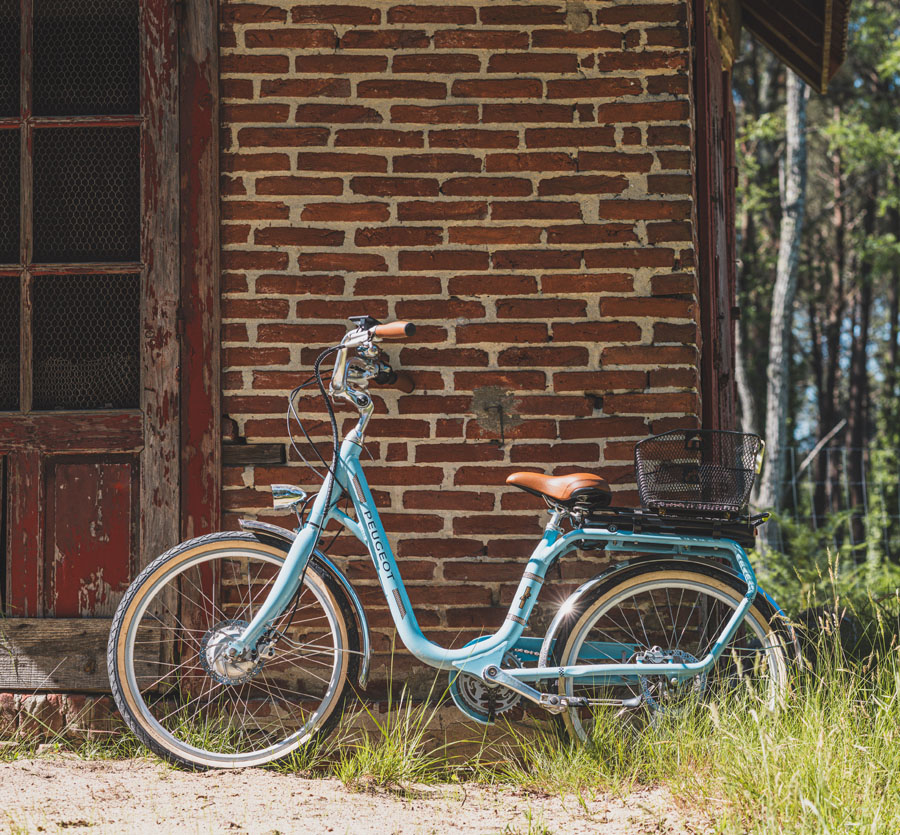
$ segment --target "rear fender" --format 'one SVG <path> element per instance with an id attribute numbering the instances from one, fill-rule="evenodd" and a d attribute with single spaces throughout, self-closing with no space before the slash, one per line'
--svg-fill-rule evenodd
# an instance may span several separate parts
<path id="1" fill-rule="evenodd" d="M 557 635 L 566 618 L 577 611 L 579 602 L 595 588 L 611 579 L 619 572 L 632 568 L 636 565 L 676 561 L 687 564 L 701 564 L 706 571 L 713 569 L 728 578 L 741 577 L 726 565 L 689 557 L 682 557 L 670 555 L 640 557 L 618 563 L 607 571 L 585 582 L 572 593 L 561 605 L 548 628 L 541 646 L 539 666 L 553 665 L 552 655 Z M 783 623 L 794 649 L 795 658 L 798 652 L 797 640 L 791 625 L 785 617 Z M 759 592 L 772 607 L 777 614 L 784 617 L 783 612 L 770 595 L 760 588 Z"/>
<path id="2" fill-rule="evenodd" d="M 368 679 L 371 655 L 371 647 L 369 627 L 363 607 L 357 594 L 348 580 L 333 562 L 319 550 L 314 550 L 313 558 L 330 577 L 343 589 L 352 606 L 360 640 L 362 656 L 358 679 L 359 686 L 365 689 Z M 242 529 L 271 544 L 284 547 L 286 553 L 296 536 L 296 532 L 268 523 L 254 520 L 240 519 L 239 524 Z"/>

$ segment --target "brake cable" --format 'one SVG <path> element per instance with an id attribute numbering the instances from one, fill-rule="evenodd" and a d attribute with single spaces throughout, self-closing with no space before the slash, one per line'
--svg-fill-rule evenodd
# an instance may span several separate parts
<path id="1" fill-rule="evenodd" d="M 321 370 L 321 365 L 328 356 L 339 350 L 342 346 L 327 348 L 318 356 L 314 365 L 314 376 L 327 409 L 332 429 L 332 437 L 333 445 L 331 466 L 327 465 L 322 456 L 307 434 L 293 407 L 293 392 L 290 401 L 291 412 L 295 413 L 295 418 L 318 456 L 327 469 L 327 474 L 323 478 L 323 489 L 328 497 L 328 506 L 326 510 L 326 518 L 331 509 L 340 501 L 341 495 L 332 503 L 330 494 L 336 480 L 335 472 L 340 450 L 338 429 L 336 415 L 324 386 Z M 286 624 L 280 630 L 272 626 L 266 632 L 275 632 L 283 637 L 292 624 L 298 608 L 306 572 L 309 564 L 309 559 L 300 577 L 296 591 L 293 597 L 293 605 Z M 323 529 L 321 522 L 317 527 L 310 554 L 310 560 L 315 550 Z M 292 445 L 310 469 L 318 475 L 318 471 L 310 465 L 298 450 L 289 431 Z M 333 544 L 341 530 L 338 530 L 332 540 Z M 309 380 L 293 391 L 308 385 Z M 290 425 L 288 418 L 288 430 Z"/>

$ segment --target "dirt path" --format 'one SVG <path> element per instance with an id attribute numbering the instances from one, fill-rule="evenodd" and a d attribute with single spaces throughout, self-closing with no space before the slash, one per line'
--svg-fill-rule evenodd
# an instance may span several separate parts
<path id="1" fill-rule="evenodd" d="M 145 833 L 188 835 L 195 833 L 266 833 L 336 833 L 352 835 L 459 833 L 515 833 L 541 835 L 556 833 L 620 835 L 639 833 L 704 833 L 704 827 L 690 822 L 664 789 L 639 789 L 624 799 L 603 795 L 587 798 L 583 807 L 577 798 L 550 798 L 481 786 L 448 785 L 424 788 L 413 799 L 388 793 L 354 793 L 332 779 L 307 779 L 255 769 L 238 772 L 183 773 L 146 759 L 122 761 L 86 761 L 65 755 L 0 764 L 0 830 L 12 833 Z"/>

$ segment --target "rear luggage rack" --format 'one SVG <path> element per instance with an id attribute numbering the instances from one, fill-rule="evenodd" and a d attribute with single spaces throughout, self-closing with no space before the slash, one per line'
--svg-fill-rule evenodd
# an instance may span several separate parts
<path id="1" fill-rule="evenodd" d="M 685 536 L 695 536 L 735 540 L 745 551 L 755 547 L 756 528 L 768 519 L 769 514 L 765 513 L 754 516 L 744 516 L 731 519 L 698 515 L 663 515 L 645 510 L 630 508 L 609 507 L 591 514 L 584 521 L 584 527 L 588 528 L 600 526 L 627 533 L 654 533 Z"/>
<path id="2" fill-rule="evenodd" d="M 673 430 L 641 441 L 635 445 L 635 466 L 637 483 L 642 506 L 662 516 L 671 515 L 736 519 L 745 511 L 755 479 L 761 467 L 764 442 L 756 435 L 720 430 Z"/>

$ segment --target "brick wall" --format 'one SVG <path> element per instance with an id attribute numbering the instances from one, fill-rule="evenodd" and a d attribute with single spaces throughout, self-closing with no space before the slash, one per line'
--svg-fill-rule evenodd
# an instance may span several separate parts
<path id="1" fill-rule="evenodd" d="M 306 376 L 318 351 L 342 337 L 348 315 L 367 313 L 382 320 L 411 319 L 420 326 L 414 342 L 387 347 L 394 363 L 412 372 L 419 386 L 415 394 L 379 393 L 368 446 L 374 458 L 367 470 L 421 623 L 435 640 L 459 643 L 472 637 L 480 624 L 499 625 L 542 522 L 540 501 L 502 484 L 509 473 L 524 468 L 556 473 L 598 469 L 612 481 L 617 504 L 634 501 L 631 459 L 635 439 L 693 420 L 698 413 L 697 294 L 693 255 L 690 72 L 687 2 L 425 3 L 402 5 L 365 1 L 338 4 L 226 3 L 221 10 L 224 408 L 248 442 L 285 442 L 284 392 Z M 242 514 L 287 522 L 268 508 L 270 482 L 316 483 L 292 462 L 288 467 L 226 468 L 224 505 L 230 527 Z M 379 652 L 389 648 L 389 619 L 371 568 L 354 541 L 333 545 L 368 606 Z M 600 560 L 578 554 L 561 567 L 570 584 L 597 573 Z M 312 424 L 322 420 L 321 407 L 311 398 L 300 404 Z M 548 604 L 535 615 L 538 625 L 553 613 Z M 408 655 L 399 654 L 394 669 L 407 667 Z"/>

